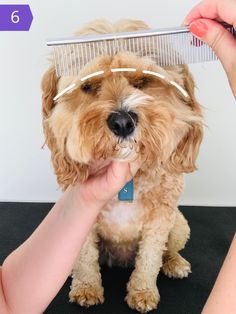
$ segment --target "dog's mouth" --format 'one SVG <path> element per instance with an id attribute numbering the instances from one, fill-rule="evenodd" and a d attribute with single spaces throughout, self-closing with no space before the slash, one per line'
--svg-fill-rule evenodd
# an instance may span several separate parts
<path id="1" fill-rule="evenodd" d="M 126 139 L 120 138 L 117 139 L 117 142 L 114 149 L 115 151 L 115 159 L 122 161 L 132 161 L 135 159 L 139 152 L 139 146 L 137 141 L 134 137 L 130 137 Z"/>
<path id="2" fill-rule="evenodd" d="M 114 146 L 114 155 L 113 153 L 111 157 L 108 156 L 105 158 L 102 157 L 95 160 L 90 161 L 89 164 L 89 175 L 98 175 L 105 172 L 105 171 L 112 161 L 128 162 L 132 162 L 136 160 L 138 155 L 139 150 L 137 141 L 133 138 L 126 139 L 126 140 L 119 138 L 118 137 L 117 142 Z"/>

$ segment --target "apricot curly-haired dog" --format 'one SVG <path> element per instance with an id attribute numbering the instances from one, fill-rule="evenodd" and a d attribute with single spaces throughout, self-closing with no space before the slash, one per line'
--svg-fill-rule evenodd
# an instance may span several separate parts
<path id="1" fill-rule="evenodd" d="M 134 262 L 134 269 L 128 283 L 126 301 L 131 308 L 142 312 L 146 312 L 156 308 L 160 298 L 156 283 L 157 277 L 161 268 L 168 277 L 179 278 L 187 277 L 191 270 L 190 265 L 178 252 L 183 249 L 191 233 L 188 224 L 177 206 L 178 199 L 183 189 L 183 174 L 196 170 L 195 162 L 203 135 L 201 109 L 194 95 L 194 83 L 186 65 L 161 68 L 152 58 L 138 56 L 133 53 L 121 52 L 114 56 L 104 55 L 93 60 L 82 69 L 77 78 L 71 76 L 57 77 L 53 65 L 45 74 L 42 81 L 43 99 L 43 123 L 46 141 L 52 155 L 52 161 L 59 185 L 63 190 L 77 181 L 83 182 L 92 173 L 112 160 L 129 161 L 139 167 L 134 178 L 134 202 L 123 202 L 114 197 L 102 211 L 79 255 L 72 271 L 73 279 L 69 296 L 71 302 L 76 302 L 84 307 L 104 302 L 103 290 L 99 263 L 101 256 L 110 264 L 127 265 Z M 147 25 L 140 21 L 125 20 L 112 24 L 104 20 L 97 20 L 88 24 L 77 34 L 106 33 L 147 29 Z M 53 101 L 54 97 L 77 79 L 101 70 L 105 73 L 88 79 L 76 85 L 74 89 Z M 111 72 L 115 68 L 136 68 L 133 72 L 129 71 Z M 159 77 L 150 74 L 151 72 L 160 73 Z M 142 70 L 151 71 L 148 75 Z"/>

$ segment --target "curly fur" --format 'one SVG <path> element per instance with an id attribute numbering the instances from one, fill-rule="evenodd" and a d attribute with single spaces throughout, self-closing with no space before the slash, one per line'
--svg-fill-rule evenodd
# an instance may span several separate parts
<path id="1" fill-rule="evenodd" d="M 134 178 L 135 196 L 133 203 L 121 203 L 116 199 L 111 200 L 102 211 L 75 264 L 72 273 L 73 279 L 70 294 L 70 301 L 86 306 L 102 303 L 104 299 L 99 264 L 99 260 L 105 260 L 110 264 L 127 265 L 134 263 L 135 267 L 127 286 L 128 293 L 126 299 L 130 307 L 141 312 L 146 312 L 157 307 L 159 295 L 155 280 L 161 268 L 168 277 L 185 278 L 190 271 L 190 264 L 177 253 L 183 249 L 190 233 L 188 223 L 177 208 L 178 199 L 183 189 L 183 174 L 196 170 L 195 163 L 203 133 L 201 108 L 194 95 L 194 82 L 186 65 L 161 68 L 150 58 L 142 58 L 130 53 L 123 52 L 111 57 L 105 56 L 95 59 L 82 70 L 79 77 L 101 70 L 105 70 L 104 75 L 89 79 L 89 83 L 93 90 L 89 92 L 83 91 L 81 83 L 72 91 L 53 102 L 54 96 L 78 78 L 72 77 L 63 77 L 58 80 L 52 65 L 42 79 L 43 101 L 43 125 L 47 145 L 51 151 L 52 161 L 59 185 L 63 190 L 77 181 L 83 182 L 93 172 L 98 162 L 103 163 L 113 160 L 120 160 L 133 162 L 139 158 L 140 167 Z M 121 141 L 109 130 L 106 121 L 110 113 L 123 106 L 133 109 L 139 117 L 135 133 L 126 140 Z M 122 20 L 114 24 L 104 20 L 97 20 L 88 24 L 76 34 L 106 33 L 144 29 L 149 28 L 141 21 Z M 176 82 L 189 93 L 187 98 L 163 80 L 147 77 L 144 86 L 142 69 L 154 71 L 164 74 L 167 78 Z M 134 73 L 111 73 L 110 69 L 117 67 L 133 67 L 138 70 Z"/>

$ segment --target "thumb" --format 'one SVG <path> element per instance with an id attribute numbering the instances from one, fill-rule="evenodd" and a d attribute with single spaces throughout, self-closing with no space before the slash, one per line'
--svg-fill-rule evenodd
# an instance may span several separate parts
<path id="1" fill-rule="evenodd" d="M 217 22 L 209 19 L 197 19 L 190 24 L 189 28 L 193 35 L 194 35 L 209 45 L 214 51 L 220 60 L 231 82 L 231 87 L 235 78 L 233 74 L 236 70 L 236 40 L 230 32 Z"/>
<path id="2" fill-rule="evenodd" d="M 116 190 L 121 189 L 126 182 L 127 184 L 127 181 L 131 180 L 131 175 L 129 163 L 125 162 L 119 162 L 113 161 L 109 167 L 106 176 L 106 182 L 109 187 L 113 187 Z"/>
<path id="3" fill-rule="evenodd" d="M 105 170 L 105 172 L 99 174 L 99 175 L 91 177 L 80 186 L 80 190 L 84 198 L 90 202 L 102 202 L 102 204 L 110 199 L 116 195 L 131 178 L 132 176 L 130 169 L 129 163 L 125 162 L 112 161 Z"/>

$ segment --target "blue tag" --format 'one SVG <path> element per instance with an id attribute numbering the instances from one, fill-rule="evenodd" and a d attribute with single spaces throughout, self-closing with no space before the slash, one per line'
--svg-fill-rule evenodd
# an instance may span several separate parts
<path id="1" fill-rule="evenodd" d="M 118 199 L 121 201 L 133 201 L 133 189 L 134 191 L 133 184 L 133 180 L 132 180 L 128 182 L 122 189 L 118 194 Z"/>

